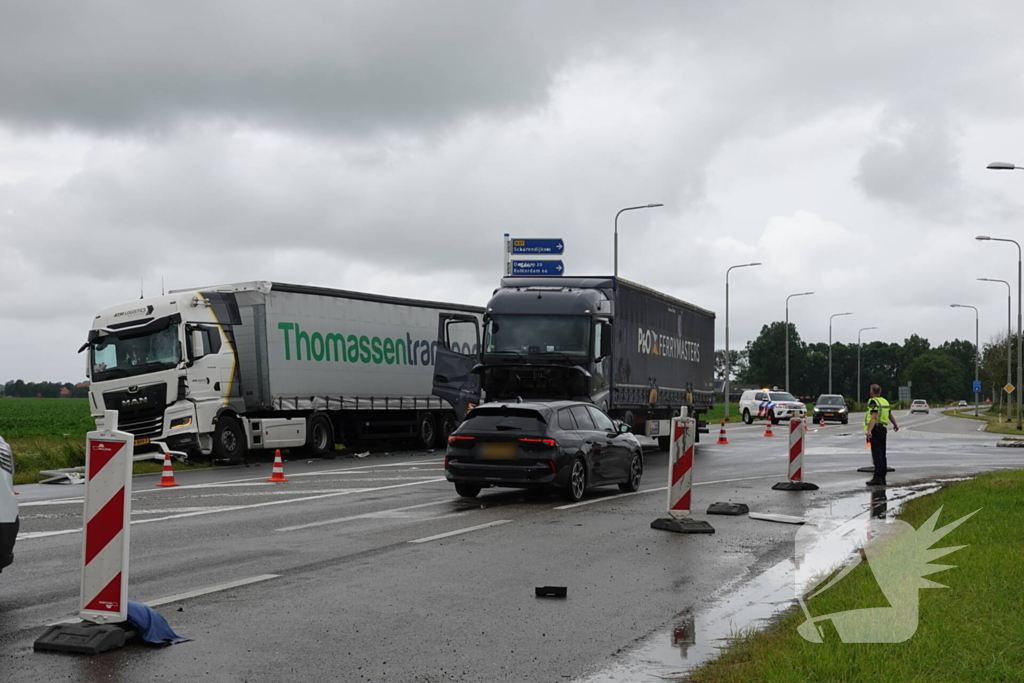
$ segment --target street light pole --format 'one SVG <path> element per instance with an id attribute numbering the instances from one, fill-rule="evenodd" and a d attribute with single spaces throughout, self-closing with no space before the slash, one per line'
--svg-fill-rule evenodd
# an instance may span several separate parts
<path id="1" fill-rule="evenodd" d="M 852 312 L 846 312 L 831 315 L 829 322 L 829 353 L 828 386 L 828 393 L 833 394 L 832 371 L 832 322 L 835 317 L 841 316 L 852 315 Z"/>
<path id="2" fill-rule="evenodd" d="M 660 207 L 664 204 L 656 203 L 646 205 L 627 207 L 620 210 L 616 213 L 614 227 L 614 275 L 617 282 L 618 268 L 618 241 L 617 222 L 620 214 L 626 211 Z"/>
<path id="3" fill-rule="evenodd" d="M 955 308 L 959 307 L 966 308 L 970 308 L 974 310 L 976 315 L 976 334 L 975 357 L 975 387 L 977 387 L 979 380 L 979 314 L 978 310 L 975 306 L 958 304 L 950 304 L 951 307 Z M 975 397 L 975 416 L 978 416 L 979 391 L 974 391 Z"/>
<path id="4" fill-rule="evenodd" d="M 869 330 L 878 329 L 877 326 L 862 328 L 858 331 L 858 347 L 857 380 L 857 403 L 861 403 L 861 332 Z"/>
<path id="5" fill-rule="evenodd" d="M 731 357 L 729 347 L 729 274 L 733 269 L 746 267 L 761 266 L 760 262 L 735 265 L 728 268 L 726 274 L 725 324 L 725 344 L 726 366 L 724 389 L 724 417 L 727 421 L 730 416 L 730 395 L 729 391 L 731 375 Z"/>
<path id="6" fill-rule="evenodd" d="M 1008 330 L 1006 343 L 1007 349 L 1007 385 L 1011 384 L 1011 358 L 1012 314 L 1012 299 L 1010 282 L 1004 280 L 985 278 L 978 278 L 979 281 L 998 282 L 1005 284 L 1008 290 L 1008 303 L 1007 316 Z M 1006 395 L 1007 411 L 1007 419 L 1009 419 L 1009 409 L 1012 397 L 1011 395 Z M 1005 393 L 1005 389 L 1000 395 L 1001 397 Z"/>
<path id="7" fill-rule="evenodd" d="M 786 299 L 785 346 L 785 388 L 786 392 L 790 392 L 789 371 L 789 339 L 790 335 L 789 326 L 789 300 L 794 297 L 811 295 L 815 292 L 805 292 L 788 295 Z"/>
<path id="8" fill-rule="evenodd" d="M 1018 306 L 1017 347 L 1017 385 L 1015 389 L 1017 393 L 1017 430 L 1022 430 L 1022 392 L 1021 388 L 1022 382 L 1022 314 L 1021 302 L 1022 286 L 1022 254 L 1021 245 L 1013 239 L 995 238 L 988 236 L 979 236 L 975 238 L 980 241 L 993 241 L 1010 242 L 1016 245 L 1018 249 Z M 1005 167 L 995 164 L 989 164 L 989 168 L 1001 168 Z M 1010 168 L 1019 168 L 1011 165 Z"/>

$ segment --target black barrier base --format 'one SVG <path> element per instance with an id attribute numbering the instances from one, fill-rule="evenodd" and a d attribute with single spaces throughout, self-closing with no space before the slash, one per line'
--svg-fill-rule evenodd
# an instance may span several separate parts
<path id="1" fill-rule="evenodd" d="M 536 597 L 552 597 L 563 598 L 567 597 L 567 587 L 561 586 L 544 586 L 542 587 L 535 587 L 535 593 Z"/>
<path id="2" fill-rule="evenodd" d="M 716 502 L 708 507 L 707 514 L 727 515 L 736 516 L 749 513 L 749 507 L 745 504 L 741 503 L 723 502 Z"/>
<path id="3" fill-rule="evenodd" d="M 870 473 L 874 473 L 874 468 L 869 466 L 867 467 L 858 468 L 858 472 Z M 896 470 L 892 467 L 888 467 L 886 471 L 889 472 L 893 472 Z"/>
<path id="4" fill-rule="evenodd" d="M 686 519 L 660 518 L 651 523 L 651 528 L 687 534 L 711 534 L 715 533 L 714 528 L 707 522 L 702 520 Z"/>
<path id="5" fill-rule="evenodd" d="M 126 624 L 97 624 L 83 621 L 77 624 L 61 624 L 49 627 L 47 631 L 34 642 L 34 650 L 86 654 L 96 654 L 120 648 L 129 640 L 135 636 L 135 632 L 129 629 Z"/>
<path id="6" fill-rule="evenodd" d="M 780 482 L 771 487 L 773 490 L 792 491 L 810 491 L 820 489 L 817 485 L 807 482 L 801 482 L 788 481 L 784 482 Z"/>

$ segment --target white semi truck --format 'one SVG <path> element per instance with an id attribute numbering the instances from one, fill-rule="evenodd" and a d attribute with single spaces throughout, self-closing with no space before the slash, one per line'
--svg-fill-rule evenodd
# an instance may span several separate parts
<path id="1" fill-rule="evenodd" d="M 329 453 L 336 443 L 376 438 L 415 437 L 424 448 L 442 444 L 470 406 L 474 377 L 457 375 L 445 360 L 449 354 L 478 352 L 482 308 L 272 282 L 258 281 L 176 291 L 107 308 L 97 314 L 87 342 L 91 413 L 99 422 L 105 410 L 117 410 L 120 428 L 136 436 L 136 452 L 144 452 L 162 441 L 172 450 L 233 461 L 244 457 L 246 451 L 301 447 L 313 455 Z M 453 349 L 439 351 L 436 340 L 443 329 Z M 439 378 L 453 389 L 434 390 Z"/>

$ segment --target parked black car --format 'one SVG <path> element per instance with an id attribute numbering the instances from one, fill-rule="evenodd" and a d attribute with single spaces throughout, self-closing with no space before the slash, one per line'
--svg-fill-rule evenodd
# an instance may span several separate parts
<path id="1" fill-rule="evenodd" d="M 550 487 L 560 489 L 569 500 L 578 502 L 589 487 L 618 484 L 621 490 L 629 492 L 638 490 L 643 471 L 643 457 L 641 445 L 626 424 L 617 425 L 606 414 L 591 404 L 573 401 L 485 403 L 470 411 L 464 421 L 449 438 L 445 463 L 446 475 L 461 496 L 474 497 L 485 487 L 541 488 Z"/>
<path id="2" fill-rule="evenodd" d="M 813 419 L 814 423 L 820 423 L 823 419 L 827 421 L 837 421 L 843 424 L 848 424 L 849 418 L 849 409 L 847 403 L 842 395 L 836 395 L 824 394 L 819 396 L 815 403 L 813 414 Z"/>

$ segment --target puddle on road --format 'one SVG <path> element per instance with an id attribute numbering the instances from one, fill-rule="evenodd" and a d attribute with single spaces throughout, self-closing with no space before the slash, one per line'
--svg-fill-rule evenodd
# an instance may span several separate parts
<path id="1" fill-rule="evenodd" d="M 823 531 L 822 538 L 803 552 L 799 561 L 792 557 L 769 568 L 752 579 L 742 579 L 722 589 L 707 608 L 683 611 L 669 628 L 649 637 L 635 649 L 620 656 L 624 661 L 596 674 L 579 679 L 579 683 L 638 683 L 646 681 L 687 681 L 689 670 L 715 657 L 733 635 L 763 628 L 780 612 L 796 604 L 797 579 L 804 585 L 813 576 L 832 571 L 843 564 L 886 525 L 884 519 L 895 517 L 903 502 L 935 492 L 944 484 L 964 478 L 947 478 L 935 482 L 912 486 L 878 489 L 837 499 L 807 512 L 804 517 L 816 520 Z M 770 523 L 751 520 L 751 524 Z"/>

